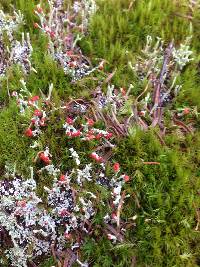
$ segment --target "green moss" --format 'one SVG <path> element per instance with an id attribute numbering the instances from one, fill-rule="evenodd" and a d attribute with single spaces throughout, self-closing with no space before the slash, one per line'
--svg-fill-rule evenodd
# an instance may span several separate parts
<path id="1" fill-rule="evenodd" d="M 165 136 L 166 147 L 161 145 L 154 131 L 144 132 L 134 129 L 134 134 L 122 140 L 118 140 L 118 146 L 112 159 L 121 163 L 122 169 L 132 177 L 126 189 L 130 196 L 127 200 L 121 215 L 124 221 L 136 214 L 137 218 L 126 233 L 127 243 L 120 245 L 114 246 L 106 239 L 100 235 L 100 231 L 96 230 L 93 237 L 88 237 L 82 249 L 82 259 L 87 259 L 92 266 L 131 266 L 132 262 L 136 261 L 136 266 L 154 266 L 158 267 L 163 266 L 191 267 L 199 266 L 200 259 L 199 234 L 194 231 L 196 224 L 196 215 L 194 205 L 199 208 L 200 200 L 199 195 L 200 160 L 199 117 L 196 118 L 196 134 L 186 136 L 183 141 L 173 132 Z M 157 0 L 149 0 L 133 1 L 133 5 L 129 8 L 130 0 L 111 0 L 109 1 L 99 1 L 99 10 L 92 20 L 88 35 L 79 43 L 85 54 L 93 59 L 94 65 L 100 57 L 107 60 L 106 70 L 112 72 L 116 67 L 117 71 L 113 79 L 113 84 L 125 87 L 131 83 L 135 85 L 135 91 L 131 93 L 136 96 L 142 90 L 142 86 L 133 75 L 128 66 L 128 61 L 136 58 L 140 52 L 148 34 L 161 37 L 167 42 L 174 39 L 176 43 L 181 43 L 191 32 L 191 24 L 184 16 L 188 14 L 188 10 L 181 1 Z M 31 26 L 37 20 L 32 10 L 36 2 L 32 0 L 25 1 L 21 0 L 13 1 L 1 1 L 0 5 L 7 10 L 11 10 L 10 4 L 12 3 L 24 13 L 26 24 L 22 30 L 30 31 L 33 48 L 33 65 L 38 74 L 32 73 L 26 77 L 27 86 L 33 93 L 38 93 L 40 88 L 47 94 L 49 84 L 53 83 L 55 88 L 53 97 L 57 102 L 64 101 L 71 96 L 85 96 L 89 99 L 90 91 L 98 85 L 93 81 L 85 79 L 74 85 L 69 82 L 71 81 L 49 56 L 46 51 L 47 41 L 43 34 Z M 32 164 L 33 154 L 29 148 L 29 140 L 23 137 L 23 131 L 29 120 L 18 115 L 17 107 L 8 97 L 8 91 L 18 90 L 20 86 L 19 80 L 22 76 L 20 70 L 13 68 L 8 71 L 7 80 L 2 81 L 2 87 L 0 93 L 0 101 L 4 100 L 8 107 L 0 111 L 0 168 L 2 174 L 6 163 L 16 163 L 18 171 L 29 175 L 27 167 Z M 195 12 L 192 24 L 193 32 L 192 47 L 195 57 L 194 62 L 186 68 L 181 76 L 180 81 L 183 85 L 180 94 L 172 105 L 176 107 L 195 106 L 199 107 L 200 100 L 199 79 L 199 60 L 198 55 L 200 50 L 199 39 L 199 14 Z M 48 144 L 52 153 L 58 160 L 64 162 L 61 168 L 66 169 L 70 160 L 66 147 L 71 145 L 78 150 L 83 149 L 81 156 L 85 164 L 85 155 L 91 150 L 91 146 L 78 142 L 71 142 L 59 130 L 62 120 L 56 126 L 47 128 L 41 138 L 41 147 Z M 52 183 L 42 175 L 37 177 L 40 195 L 44 195 L 43 186 Z M 99 212 L 93 223 L 101 226 L 102 222 L 103 207 L 99 206 Z M 144 165 L 142 161 L 158 161 L 161 165 Z M 94 191 L 107 197 L 107 191 L 94 187 Z M 50 260 L 40 266 L 50 266 L 54 263 Z M 96 76 L 101 79 L 103 75 L 97 73 Z M 56 114 L 52 121 L 56 120 Z"/>

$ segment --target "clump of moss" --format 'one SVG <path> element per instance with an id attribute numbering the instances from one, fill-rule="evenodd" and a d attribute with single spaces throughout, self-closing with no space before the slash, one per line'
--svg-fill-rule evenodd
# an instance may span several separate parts
<path id="1" fill-rule="evenodd" d="M 188 36 L 192 34 L 192 48 L 195 60 L 190 66 L 183 70 L 180 79 L 183 85 L 182 89 L 174 104 L 176 108 L 187 106 L 197 107 L 197 114 L 195 124 L 195 133 L 182 136 L 178 131 L 171 131 L 165 138 L 166 145 L 162 146 L 155 135 L 156 131 L 142 132 L 138 129 L 133 129 L 129 137 L 118 141 L 118 147 L 113 158 L 121 163 L 123 169 L 130 173 L 133 179 L 126 189 L 131 196 L 126 202 L 126 206 L 122 211 L 122 217 L 126 219 L 135 214 L 126 234 L 129 242 L 114 247 L 108 240 L 100 236 L 100 231 L 96 230 L 94 238 L 88 237 L 82 249 L 83 257 L 88 259 L 92 266 L 130 266 L 134 264 L 138 266 L 198 266 L 200 261 L 199 254 L 199 235 L 195 230 L 198 218 L 199 197 L 200 155 L 198 148 L 200 143 L 199 132 L 199 92 L 198 88 L 199 58 L 199 16 L 197 11 L 192 14 L 193 18 L 188 20 L 187 15 L 191 16 L 187 1 L 180 2 L 164 0 L 153 0 L 133 1 L 124 0 L 98 1 L 99 8 L 97 14 L 93 17 L 88 34 L 83 40 L 78 43 L 85 54 L 93 58 L 102 58 L 108 61 L 105 69 L 110 72 L 117 67 L 117 71 L 111 82 L 122 87 L 135 82 L 135 96 L 143 89 L 128 67 L 128 61 L 134 60 L 144 46 L 147 35 L 158 36 L 169 42 L 174 39 L 176 44 L 181 43 Z M 63 70 L 57 67 L 47 54 L 46 49 L 47 40 L 33 28 L 33 24 L 37 19 L 33 12 L 35 3 L 33 0 L 23 1 L 19 0 L 15 1 L 1 1 L 0 5 L 10 12 L 10 4 L 13 4 L 25 14 L 26 25 L 24 26 L 30 33 L 33 46 L 33 65 L 37 70 L 37 74 L 31 73 L 27 78 L 27 86 L 33 92 L 38 93 L 41 88 L 47 91 L 50 83 L 53 82 L 56 89 L 54 96 L 57 102 L 65 100 L 71 96 L 82 96 L 83 92 L 82 83 L 75 85 L 71 84 L 69 78 L 65 76 Z M 27 125 L 27 121 L 18 116 L 16 107 L 6 94 L 9 87 L 10 91 L 19 89 L 20 71 L 13 69 L 8 72 L 8 80 L 3 81 L 0 96 L 1 101 L 6 100 L 7 107 L 0 111 L 0 168 L 3 173 L 5 163 L 15 162 L 20 172 L 26 173 L 27 165 L 32 164 L 33 154 L 29 149 L 29 141 L 23 137 L 23 124 Z M 67 164 L 68 158 L 60 148 L 60 144 L 64 145 L 67 140 L 51 135 L 57 131 L 57 126 L 50 128 L 42 138 L 44 143 L 49 143 L 56 157 L 61 158 L 61 156 Z M 85 88 L 85 93 L 97 85 L 94 81 L 89 81 Z M 146 165 L 142 162 L 157 161 L 160 165 Z M 45 181 L 41 180 L 39 190 L 42 195 Z M 51 266 L 54 262 L 50 260 L 40 266 Z M 76 148 L 81 147 L 81 143 L 76 143 Z M 99 218 L 102 211 L 99 206 Z M 84 146 L 86 151 L 91 148 Z M 98 217 L 96 223 L 100 223 Z"/>

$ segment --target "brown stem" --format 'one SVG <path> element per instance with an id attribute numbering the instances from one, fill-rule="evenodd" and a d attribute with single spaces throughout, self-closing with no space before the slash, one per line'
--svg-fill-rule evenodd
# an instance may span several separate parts
<path id="1" fill-rule="evenodd" d="M 123 204 L 125 197 L 126 193 L 125 195 L 125 189 L 122 193 L 121 200 L 120 198 L 119 204 L 117 210 L 117 220 L 116 218 L 117 223 L 118 233 L 120 230 L 120 215 L 123 205 Z"/>
<path id="2" fill-rule="evenodd" d="M 141 208 L 141 206 L 139 202 L 138 198 L 135 192 L 132 193 L 135 199 L 136 204 L 138 208 Z"/>
<path id="3" fill-rule="evenodd" d="M 156 85 L 154 92 L 154 105 L 151 111 L 152 113 L 153 111 L 153 119 L 152 126 L 154 127 L 161 121 L 162 117 L 162 106 L 160 94 L 163 86 L 164 78 L 165 73 L 167 72 L 168 64 L 169 63 L 172 52 L 173 46 L 173 40 L 166 49 L 165 52 L 162 68 L 159 76 L 159 80 L 157 80 Z"/>
<path id="4" fill-rule="evenodd" d="M 182 128 L 188 133 L 192 133 L 192 130 L 186 125 L 181 121 L 175 118 L 175 115 L 173 118 L 174 123 Z"/>

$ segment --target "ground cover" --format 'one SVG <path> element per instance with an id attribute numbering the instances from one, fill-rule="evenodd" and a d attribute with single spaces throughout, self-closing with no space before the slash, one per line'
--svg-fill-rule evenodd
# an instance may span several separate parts
<path id="1" fill-rule="evenodd" d="M 0 257 L 2 266 L 77 266 L 199 266 L 199 223 L 200 219 L 199 206 L 199 145 L 200 141 L 199 132 L 199 5 L 198 1 L 131 1 L 125 0 L 95 1 L 52 1 L 48 4 L 42 1 L 39 6 L 35 1 L 1 1 L 1 33 L 0 150 L 1 181 L 0 186 Z M 62 12 L 67 9 L 67 15 Z"/>

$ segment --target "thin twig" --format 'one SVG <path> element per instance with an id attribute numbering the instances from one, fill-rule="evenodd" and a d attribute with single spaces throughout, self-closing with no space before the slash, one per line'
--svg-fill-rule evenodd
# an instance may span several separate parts
<path id="1" fill-rule="evenodd" d="M 162 117 L 162 109 L 163 109 L 160 95 L 163 85 L 164 80 L 164 76 L 167 72 L 168 64 L 172 53 L 173 45 L 173 40 L 166 49 L 164 57 L 163 62 L 162 68 L 160 73 L 159 78 L 156 83 L 156 85 L 154 93 L 154 105 L 150 113 L 150 114 L 153 113 L 153 120 L 151 125 L 154 127 L 161 121 Z"/>
<path id="2" fill-rule="evenodd" d="M 125 189 L 122 193 L 121 200 L 120 198 L 119 204 L 117 210 L 117 217 L 116 222 L 117 220 L 117 226 L 119 232 L 120 230 L 120 215 L 124 201 L 125 197 L 126 193 L 125 195 Z"/>
<path id="3" fill-rule="evenodd" d="M 181 121 L 175 118 L 175 115 L 173 118 L 174 123 L 182 128 L 188 133 L 193 133 L 191 129 L 185 124 Z"/>
<path id="4" fill-rule="evenodd" d="M 116 70 L 113 71 L 113 72 L 109 74 L 107 78 L 105 79 L 104 83 L 106 83 L 106 84 L 110 82 L 111 78 L 112 79 L 116 72 Z"/>
<path id="5" fill-rule="evenodd" d="M 160 165 L 160 162 L 143 162 L 143 164 L 148 165 Z"/>
<path id="6" fill-rule="evenodd" d="M 135 192 L 132 193 L 135 199 L 136 204 L 138 208 L 141 208 L 141 206 L 139 202 L 138 198 Z"/>

